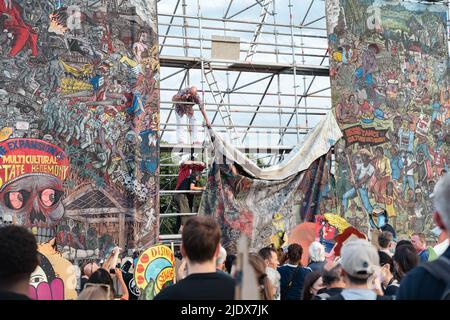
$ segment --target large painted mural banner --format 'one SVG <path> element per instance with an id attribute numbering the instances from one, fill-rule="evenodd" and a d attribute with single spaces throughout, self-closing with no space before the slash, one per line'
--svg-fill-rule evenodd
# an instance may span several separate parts
<path id="1" fill-rule="evenodd" d="M 250 241 L 250 247 L 256 250 L 273 243 L 277 249 L 288 245 L 289 235 L 293 228 L 303 221 L 315 221 L 315 215 L 321 212 L 329 212 L 335 206 L 331 183 L 332 181 L 330 172 L 331 162 L 331 151 L 313 162 L 308 169 L 293 175 L 283 180 L 275 181 L 254 178 L 245 173 L 240 164 L 219 164 L 214 162 L 210 170 L 207 184 L 207 188 L 202 197 L 198 214 L 211 215 L 217 219 L 221 227 L 222 233 L 222 244 L 231 252 L 236 252 L 236 248 L 239 238 L 244 234 Z"/>
<path id="2" fill-rule="evenodd" d="M 344 136 L 336 147 L 336 186 L 339 205 L 336 211 L 353 225 L 362 230 L 378 219 L 369 219 L 373 213 L 386 212 L 389 222 L 401 238 L 413 232 L 423 232 L 429 236 L 433 225 L 430 197 L 436 182 L 449 168 L 450 83 L 447 34 L 447 9 L 446 5 L 380 0 L 327 0 L 326 7 L 330 57 L 330 69 L 333 110 Z"/>
<path id="3" fill-rule="evenodd" d="M 125 250 L 146 246 L 155 242 L 158 236 L 159 108 L 159 67 L 156 14 L 156 1 L 133 0 L 117 1 L 48 1 L 0 0 L 0 223 L 13 223 L 25 226 L 35 234 L 39 244 L 54 239 L 54 247 L 68 260 L 99 259 L 107 257 L 113 248 L 118 246 Z"/>

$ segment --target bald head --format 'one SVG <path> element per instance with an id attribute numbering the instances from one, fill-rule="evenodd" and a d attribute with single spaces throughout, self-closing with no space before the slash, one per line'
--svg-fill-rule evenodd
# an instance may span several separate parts
<path id="1" fill-rule="evenodd" d="M 96 271 L 100 268 L 99 267 L 96 263 L 89 263 L 84 267 L 83 271 L 86 276 L 89 277 Z"/>

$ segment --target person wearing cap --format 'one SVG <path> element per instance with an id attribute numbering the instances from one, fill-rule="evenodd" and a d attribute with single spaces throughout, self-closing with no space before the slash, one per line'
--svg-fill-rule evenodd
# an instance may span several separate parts
<path id="1" fill-rule="evenodd" d="M 401 282 L 397 297 L 398 300 L 426 300 L 430 299 L 435 300 L 439 299 L 450 298 L 449 282 L 450 276 L 450 248 L 447 248 L 445 251 L 437 260 L 420 264 L 405 275 Z M 448 199 L 450 198 L 450 175 L 447 174 L 439 180 L 434 189 L 433 196 L 433 202 L 434 206 L 433 219 L 436 225 L 449 236 L 450 224 L 450 203 Z"/>
<path id="2" fill-rule="evenodd" d="M 348 208 L 348 204 L 349 200 L 354 198 L 358 192 L 364 207 L 368 214 L 372 212 L 373 208 L 370 202 L 368 192 L 368 184 L 373 175 L 375 171 L 374 167 L 371 163 L 372 156 L 369 150 L 364 148 L 359 151 L 362 161 L 362 163 L 356 164 L 356 170 L 354 174 L 355 181 L 353 187 L 349 190 L 343 195 L 343 199 L 344 215 Z"/>
<path id="3" fill-rule="evenodd" d="M 371 288 L 371 280 L 376 274 L 379 269 L 379 256 L 375 247 L 367 241 L 362 239 L 355 239 L 346 242 L 341 250 L 341 255 L 340 264 L 342 268 L 341 274 L 344 279 L 346 286 L 340 294 L 331 297 L 327 300 L 374 300 L 381 299 L 382 294 L 378 295 L 377 293 L 381 293 L 379 288 L 378 292 Z"/>

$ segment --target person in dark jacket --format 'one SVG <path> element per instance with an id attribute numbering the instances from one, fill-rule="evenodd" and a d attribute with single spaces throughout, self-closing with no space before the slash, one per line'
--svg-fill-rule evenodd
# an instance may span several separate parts
<path id="1" fill-rule="evenodd" d="M 303 252 L 303 248 L 298 243 L 294 243 L 289 245 L 287 255 L 288 261 L 289 262 L 282 266 L 277 269 L 281 276 L 280 280 L 281 296 L 281 300 L 300 300 L 302 295 L 304 283 L 305 278 L 307 274 L 311 272 L 311 269 L 306 267 L 301 266 L 301 259 Z"/>
<path id="2" fill-rule="evenodd" d="M 381 269 L 380 272 L 381 274 L 382 288 L 385 296 L 396 296 L 399 286 L 398 280 L 394 276 L 394 263 L 392 258 L 386 252 L 382 251 L 378 251 L 380 261 L 380 265 Z"/>
<path id="3" fill-rule="evenodd" d="M 445 293 L 446 294 L 449 287 L 448 281 L 444 281 L 443 277 L 449 278 L 450 268 L 440 268 L 441 272 L 434 272 L 434 265 L 441 263 L 446 264 L 450 263 L 450 248 L 448 248 L 439 259 L 431 262 L 424 263 L 419 265 L 408 273 L 401 282 L 397 297 L 398 300 L 426 300 L 431 299 L 433 300 L 442 299 Z M 448 200 L 450 197 L 450 175 L 448 173 L 439 180 L 434 189 L 433 195 L 433 199 L 435 211 L 433 214 L 433 218 L 436 225 L 448 234 L 450 229 L 450 204 Z"/>

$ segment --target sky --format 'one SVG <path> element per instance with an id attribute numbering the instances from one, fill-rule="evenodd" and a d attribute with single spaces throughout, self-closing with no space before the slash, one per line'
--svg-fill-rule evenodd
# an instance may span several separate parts
<path id="1" fill-rule="evenodd" d="M 295 103 L 294 90 L 300 96 L 311 81 L 312 77 L 296 76 L 296 91 L 292 75 L 280 75 L 280 93 L 293 95 L 280 98 L 281 105 L 289 107 L 281 110 L 284 114 L 259 113 L 253 124 L 264 128 L 255 129 L 263 132 L 262 136 L 255 133 L 247 135 L 246 145 L 253 145 L 257 143 L 261 145 L 277 145 L 279 141 L 279 129 L 265 129 L 270 126 L 286 126 Z M 202 20 L 203 48 L 211 47 L 211 35 L 240 37 L 241 42 L 251 41 L 262 7 L 258 4 L 245 12 L 235 16 L 234 20 L 255 22 L 251 24 L 226 22 L 226 30 L 209 30 L 204 27 L 224 27 L 223 22 Z M 254 111 L 270 79 L 267 79 L 239 90 L 239 94 L 232 94 L 230 98 L 232 109 L 240 112 L 232 112 L 233 122 L 237 125 L 247 125 L 254 114 L 241 111 Z M 163 89 L 177 90 L 184 75 L 181 73 L 161 82 L 161 117 L 162 129 L 166 122 L 173 124 L 167 127 L 172 130 L 164 133 L 163 140 L 175 143 L 175 117 L 173 113 L 167 122 L 168 110 L 163 110 L 171 107 L 170 100 L 176 92 Z M 305 49 L 305 53 L 322 55 L 326 50 L 325 18 L 309 25 L 315 29 L 303 30 L 304 34 L 318 35 L 322 38 L 300 37 L 300 28 L 294 28 L 294 43 L 298 46 L 302 45 L 319 49 Z M 299 26 L 303 19 L 305 24 L 311 22 L 324 16 L 324 1 L 316 0 L 310 10 L 308 16 L 304 18 L 310 0 L 292 0 L 292 16 L 294 25 Z M 278 27 L 278 32 L 290 34 L 289 20 L 289 0 L 275 0 L 276 15 L 270 14 L 266 20 L 270 24 L 276 22 L 289 27 Z M 223 18 L 230 0 L 199 0 L 202 17 L 213 18 Z M 158 4 L 160 44 L 164 38 L 170 18 L 160 14 L 173 14 L 177 0 L 160 0 Z M 306 106 L 317 113 L 325 113 L 330 107 L 330 92 L 327 90 L 317 94 L 326 98 L 309 98 L 302 102 L 300 106 Z M 278 62 L 282 63 L 292 63 L 291 37 L 279 35 L 278 40 L 280 53 Z M 279 105 L 277 93 L 277 79 L 274 78 L 262 105 Z M 274 51 L 275 36 L 271 34 L 261 34 L 259 41 L 268 45 L 258 45 L 258 50 Z M 323 58 L 317 57 L 301 57 L 301 48 L 295 48 L 297 64 L 319 65 Z M 291 134 L 286 135 L 282 145 L 292 146 L 298 142 L 295 130 L 297 116 L 289 125 Z M 237 0 L 232 3 L 228 16 L 232 15 L 256 2 L 252 0 Z M 317 77 L 311 88 L 312 93 L 329 87 L 329 77 Z M 243 73 L 237 87 L 269 75 L 256 73 Z M 199 38 L 198 19 L 188 19 L 188 37 Z M 186 0 L 186 16 L 198 16 L 198 0 Z M 183 18 L 174 18 L 169 36 L 182 36 L 182 28 L 177 26 L 183 24 Z M 275 54 L 258 54 L 253 57 L 254 62 L 276 63 Z M 184 49 L 167 46 L 162 49 L 161 55 L 171 55 L 184 56 Z M 214 73 L 221 90 L 227 90 L 227 73 L 218 71 Z M 200 70 L 191 70 L 190 75 L 190 84 L 201 88 Z M 161 68 L 161 80 L 178 70 L 173 68 Z M 321 116 L 308 115 L 308 127 L 312 127 L 320 120 Z M 182 43 L 182 38 L 167 38 L 165 44 L 178 45 Z M 306 119 L 304 115 L 298 115 L 298 125 L 306 129 Z M 237 72 L 230 72 L 228 81 L 231 88 L 234 83 Z M 200 57 L 200 50 L 193 48 L 188 51 L 189 56 Z M 274 33 L 274 26 L 264 25 L 261 31 Z M 200 42 L 194 39 L 189 39 L 189 46 L 200 47 Z M 208 58 L 212 55 L 210 49 L 204 49 L 204 58 Z M 204 97 L 207 103 L 213 102 L 212 96 L 208 94 Z M 229 29 L 245 29 L 249 32 L 234 32 Z M 278 108 L 263 108 L 265 112 L 277 110 Z M 181 2 L 176 14 L 182 15 Z M 241 49 L 248 49 L 248 44 L 241 43 Z M 215 112 L 208 112 L 210 121 Z M 218 117 L 215 123 L 222 124 L 222 120 Z M 241 55 L 241 61 L 246 57 L 244 51 Z M 234 103 L 250 107 L 233 106 Z M 197 118 L 201 121 L 201 115 L 197 111 Z M 211 105 L 206 109 L 216 108 Z M 326 58 L 324 65 L 329 64 Z M 273 13 L 272 6 L 269 12 Z"/>

